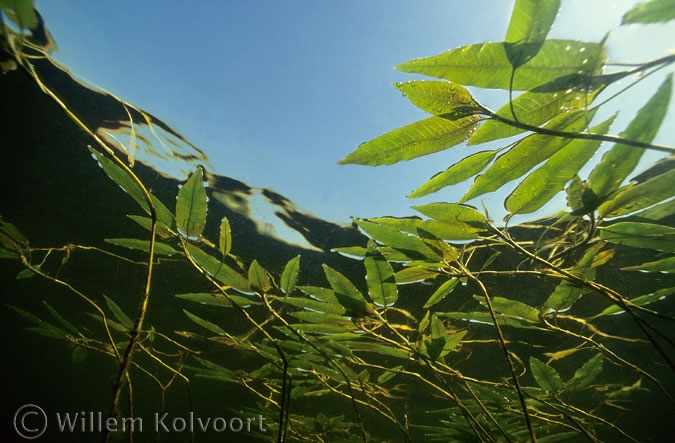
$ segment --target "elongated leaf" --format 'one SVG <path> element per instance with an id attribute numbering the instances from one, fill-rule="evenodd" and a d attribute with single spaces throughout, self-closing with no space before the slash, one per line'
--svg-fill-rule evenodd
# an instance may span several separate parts
<path id="1" fill-rule="evenodd" d="M 372 221 L 354 219 L 354 222 L 370 236 L 376 240 L 384 244 L 401 251 L 414 258 L 431 258 L 435 260 L 443 259 L 431 249 L 419 238 L 396 229 L 397 226 L 405 226 L 405 221 L 402 219 L 389 219 L 392 225 L 382 225 L 383 219 L 377 219 L 381 223 L 376 223 Z"/>
<path id="2" fill-rule="evenodd" d="M 13 242 L 23 247 L 28 247 L 28 241 L 21 231 L 17 227 L 10 223 L 3 221 L 1 215 L 0 218 L 0 239 L 0 243 L 9 248 L 14 248 Z"/>
<path id="3" fill-rule="evenodd" d="M 547 36 L 560 8 L 560 0 L 516 0 L 507 32 L 505 44 L 506 54 L 514 69 L 518 68 L 531 59 L 538 53 Z"/>
<path id="4" fill-rule="evenodd" d="M 76 335 L 81 335 L 80 331 L 69 321 L 67 320 L 60 314 L 50 305 L 45 301 L 43 299 L 43 304 L 47 309 L 52 317 L 57 320 L 57 322 L 67 330 Z"/>
<path id="5" fill-rule="evenodd" d="M 223 217 L 220 227 L 219 244 L 219 250 L 224 259 L 228 254 L 229 254 L 232 246 L 232 242 L 231 231 L 229 221 L 226 217 Z"/>
<path id="6" fill-rule="evenodd" d="M 470 116 L 454 120 L 434 116 L 394 130 L 360 145 L 357 149 L 342 160 L 338 164 L 357 164 L 373 166 L 388 165 L 445 150 L 460 143 L 469 138 L 478 125 L 479 116 Z"/>
<path id="7" fill-rule="evenodd" d="M 505 208 L 512 214 L 522 214 L 534 212 L 539 209 L 558 193 L 563 190 L 566 184 L 576 176 L 579 171 L 591 158 L 600 145 L 601 141 L 575 139 L 550 157 L 547 162 L 524 179 L 505 201 Z M 590 132 L 605 134 L 616 117 L 616 114 L 594 128 Z"/>
<path id="8" fill-rule="evenodd" d="M 376 353 L 380 355 L 384 355 L 404 359 L 410 359 L 410 353 L 403 349 L 371 342 L 361 341 L 350 341 L 342 343 L 348 346 L 352 349 L 357 352 L 363 351 Z"/>
<path id="9" fill-rule="evenodd" d="M 576 370 L 573 377 L 565 383 L 565 388 L 568 390 L 579 390 L 589 386 L 593 383 L 595 379 L 602 371 L 603 361 L 603 357 L 601 353 L 598 353 L 583 364 L 580 368 Z"/>
<path id="10" fill-rule="evenodd" d="M 590 92 L 584 83 L 580 87 L 564 79 L 554 81 L 553 84 L 546 84 L 518 96 L 512 101 L 512 105 L 508 103 L 498 110 L 496 114 L 509 120 L 514 120 L 513 114 L 514 112 L 519 122 L 537 126 L 545 123 L 564 112 L 575 109 L 582 109 L 590 105 L 597 94 L 598 88 Z M 499 139 L 505 138 L 525 132 L 525 130 L 494 119 L 488 119 L 473 135 L 467 142 L 468 146 L 475 145 Z M 554 86 L 563 82 L 567 88 Z M 548 92 L 552 88 L 557 92 Z"/>
<path id="11" fill-rule="evenodd" d="M 505 184 L 525 174 L 538 164 L 547 159 L 563 147 L 570 143 L 571 139 L 535 134 L 525 138 L 508 151 L 500 156 L 483 174 L 478 176 L 472 186 L 458 203 L 462 203 L 489 192 L 495 191 Z M 560 115 L 547 124 L 546 128 L 563 131 L 576 132 L 583 130 L 598 109 L 587 112 L 583 111 L 571 111 Z"/>
<path id="12" fill-rule="evenodd" d="M 369 220 L 385 227 L 390 227 L 398 231 L 413 234 L 415 239 L 467 240 L 481 238 L 481 233 L 485 230 L 478 229 L 476 225 L 465 223 L 459 220 L 422 220 L 415 217 L 401 218 L 382 217 Z M 425 258 L 432 260 L 441 261 L 445 258 L 442 250 L 435 246 L 434 242 L 430 241 L 422 241 L 431 253 L 426 253 Z M 423 258 L 418 255 L 411 254 L 412 250 L 407 250 L 403 248 L 396 248 L 409 255 L 407 256 L 411 258 Z M 380 250 L 387 259 L 391 261 L 396 261 L 396 259 L 391 257 L 387 254 L 386 248 L 380 248 Z M 421 249 L 417 252 L 424 254 L 423 249 Z"/>
<path id="13" fill-rule="evenodd" d="M 619 222 L 602 228 L 600 232 L 600 237 L 605 240 L 614 243 L 640 248 L 646 248 L 671 252 L 675 252 L 675 228 L 668 226 L 648 223 L 628 222 Z"/>
<path id="14" fill-rule="evenodd" d="M 621 268 L 621 270 L 632 271 L 650 272 L 654 272 L 675 273 L 675 257 L 669 257 L 654 261 L 641 264 L 641 265 L 625 267 Z"/>
<path id="15" fill-rule="evenodd" d="M 500 150 L 495 150 L 491 151 L 484 151 L 473 154 L 464 158 L 444 171 L 437 174 L 406 197 L 408 198 L 418 198 L 436 192 L 441 189 L 461 182 L 481 172 L 493 160 L 495 156 Z"/>
<path id="16" fill-rule="evenodd" d="M 653 0 L 640 3 L 627 12 L 623 17 L 622 24 L 639 23 L 649 23 L 666 22 L 675 19 L 675 4 L 670 0 Z"/>
<path id="17" fill-rule="evenodd" d="M 410 266 L 412 267 L 407 267 L 395 273 L 395 279 L 397 284 L 405 284 L 414 283 L 429 279 L 434 279 L 439 275 L 438 271 L 420 266 Z"/>
<path id="18" fill-rule="evenodd" d="M 127 217 L 135 222 L 146 230 L 150 231 L 152 227 L 152 219 L 149 217 L 134 215 L 127 215 Z M 175 237 L 175 233 L 168 227 L 164 223 L 158 222 L 156 232 L 159 237 L 166 238 Z M 171 214 L 171 220 L 173 217 Z"/>
<path id="19" fill-rule="evenodd" d="M 254 259 L 251 264 L 249 268 L 248 273 L 249 285 L 251 289 L 265 293 L 269 291 L 272 287 L 270 279 L 267 273 L 263 267 Z"/>
<path id="20" fill-rule="evenodd" d="M 182 234 L 190 238 L 196 238 L 200 237 L 205 227 L 207 211 L 207 200 L 206 191 L 203 185 L 203 169 L 200 165 L 178 192 L 176 207 L 176 223 L 178 228 Z"/>
<path id="21" fill-rule="evenodd" d="M 0 0 L 0 10 L 6 17 L 17 25 L 22 28 L 35 29 L 38 27 L 39 22 L 34 10 L 33 0 Z"/>
<path id="22" fill-rule="evenodd" d="M 352 330 L 357 329 L 351 319 L 341 315 L 310 311 L 302 310 L 304 311 L 295 311 L 290 313 L 290 315 L 305 322 L 330 325 L 337 325 Z"/>
<path id="23" fill-rule="evenodd" d="M 131 196 L 144 211 L 149 214 L 150 210 L 142 190 L 133 178 L 119 166 L 109 159 L 103 154 L 90 147 L 89 148 L 101 167 L 112 180 L 117 184 L 130 196 Z"/>
<path id="24" fill-rule="evenodd" d="M 473 206 L 448 203 L 431 203 L 425 205 L 417 206 L 413 206 L 414 209 L 426 216 L 448 224 L 454 224 L 463 225 L 463 229 L 472 230 L 479 232 L 488 230 L 488 224 L 485 216 L 478 211 Z"/>
<path id="25" fill-rule="evenodd" d="M 367 253 L 364 260 L 364 264 L 366 269 L 366 278 L 369 294 L 374 303 L 379 306 L 392 306 L 396 303 L 398 296 L 398 292 L 392 267 L 377 249 L 375 242 L 371 239 L 368 243 Z"/>
<path id="26" fill-rule="evenodd" d="M 632 213 L 649 207 L 664 200 L 668 199 L 675 194 L 675 189 L 672 184 L 675 183 L 675 169 L 674 169 L 636 185 L 631 185 L 619 190 L 613 198 L 601 204 L 598 208 L 598 212 L 605 218 L 616 217 Z"/>
<path id="27" fill-rule="evenodd" d="M 292 293 L 294 289 L 297 282 L 300 268 L 300 257 L 299 255 L 288 261 L 285 266 L 281 277 L 280 284 L 281 290 L 286 294 Z"/>
<path id="28" fill-rule="evenodd" d="M 247 279 L 238 272 L 200 249 L 189 242 L 186 246 L 186 250 L 198 265 L 206 272 L 222 284 L 229 286 L 242 293 L 250 293 L 251 291 Z"/>
<path id="29" fill-rule="evenodd" d="M 643 295 L 630 299 L 630 304 L 637 306 L 644 306 L 664 299 L 675 294 L 675 287 L 671 287 L 667 288 L 663 288 L 658 290 L 653 293 Z M 625 312 L 623 308 L 615 304 L 613 304 L 605 309 L 594 317 L 599 317 L 609 315 L 621 314 Z"/>
<path id="30" fill-rule="evenodd" d="M 517 301 L 495 296 L 491 298 L 492 305 L 495 312 L 535 323 L 539 323 L 539 310 L 524 303 Z M 487 305 L 483 296 L 474 296 L 475 299 L 485 306 Z"/>
<path id="31" fill-rule="evenodd" d="M 145 252 L 149 252 L 150 245 L 150 241 L 137 239 L 123 238 L 111 238 L 109 239 L 104 239 L 105 242 L 130 249 L 139 250 Z M 154 250 L 155 254 L 167 256 L 178 255 L 183 254 L 169 245 L 156 241 Z"/>
<path id="32" fill-rule="evenodd" d="M 354 286 L 352 282 L 339 272 L 324 264 L 323 266 L 324 272 L 331 286 L 335 292 L 335 295 L 340 304 L 349 312 L 362 316 L 374 309 L 367 302 L 360 291 Z"/>
<path id="33" fill-rule="evenodd" d="M 183 308 L 183 311 L 193 322 L 214 333 L 220 335 L 226 335 L 226 332 L 219 326 L 209 321 L 203 319 Z"/>
<path id="34" fill-rule="evenodd" d="M 412 60 L 396 67 L 403 72 L 416 73 L 452 81 L 467 86 L 475 86 L 485 88 L 509 89 L 513 66 L 507 56 L 504 44 L 488 42 L 460 47 L 435 56 Z M 513 82 L 513 90 L 528 90 L 567 75 L 582 75 L 589 76 L 596 73 L 606 60 L 605 48 L 601 44 L 568 40 L 547 39 L 543 44 L 538 54 L 516 71 Z"/>
<path id="35" fill-rule="evenodd" d="M 308 298 L 294 297 L 283 297 L 283 302 L 292 306 L 322 313 L 341 315 L 344 315 L 346 311 L 344 307 L 336 302 L 335 303 L 325 302 Z"/>
<path id="36" fill-rule="evenodd" d="M 300 323 L 298 324 L 291 324 L 290 326 L 295 329 L 302 332 L 314 334 L 322 334 L 329 335 L 347 333 L 352 331 L 357 328 L 352 324 L 351 326 L 347 325 L 327 324 L 305 323 Z"/>
<path id="37" fill-rule="evenodd" d="M 534 357 L 530 357 L 529 361 L 531 370 L 536 383 L 543 389 L 548 392 L 555 392 L 561 390 L 563 387 L 563 383 L 559 375 L 555 369 L 547 365 Z"/>
<path id="38" fill-rule="evenodd" d="M 180 294 L 176 294 L 174 297 L 206 305 L 220 307 L 231 307 L 233 306 L 229 299 L 220 294 L 206 293 L 184 293 Z M 243 296 L 228 294 L 231 299 L 240 306 L 245 307 L 249 306 L 254 303 L 248 298 Z"/>
<path id="39" fill-rule="evenodd" d="M 406 82 L 398 82 L 394 86 L 416 106 L 425 111 L 431 114 L 443 116 L 450 119 L 456 119 L 472 115 L 481 113 L 482 108 L 473 98 L 467 89 L 460 85 L 455 83 L 443 81 L 433 81 L 414 80 Z"/>
<path id="40" fill-rule="evenodd" d="M 448 295 L 455 289 L 460 282 L 458 278 L 453 277 L 440 285 L 436 290 L 429 298 L 425 304 L 424 303 L 423 309 L 427 309 L 433 306 L 444 299 Z"/>
<path id="41" fill-rule="evenodd" d="M 108 297 L 104 295 L 104 297 L 106 304 L 112 313 L 115 318 L 128 330 L 132 330 L 134 323 L 124 312 L 113 300 Z"/>
<path id="42" fill-rule="evenodd" d="M 603 198 L 615 191 L 635 168 L 645 150 L 621 144 L 615 144 L 604 156 L 591 173 L 588 180 L 590 187 L 598 197 Z M 667 78 L 657 91 L 651 98 L 646 105 L 639 110 L 636 116 L 620 136 L 626 139 L 650 143 L 654 139 L 667 113 L 672 92 L 672 73 Z"/>
<path id="43" fill-rule="evenodd" d="M 493 325 L 493 321 L 489 312 L 436 312 L 435 315 L 442 318 L 447 318 L 488 325 Z M 497 314 L 497 322 L 502 326 L 509 326 L 526 329 L 538 329 L 531 322 L 525 321 L 517 318 L 502 314 Z"/>

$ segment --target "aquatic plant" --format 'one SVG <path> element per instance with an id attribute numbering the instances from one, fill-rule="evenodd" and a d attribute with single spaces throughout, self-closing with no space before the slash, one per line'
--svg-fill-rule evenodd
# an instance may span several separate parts
<path id="1" fill-rule="evenodd" d="M 134 387 L 150 378 L 164 397 L 170 391 L 190 390 L 199 378 L 226 385 L 257 400 L 246 410 L 265 417 L 267 430 L 254 435 L 269 441 L 571 441 L 643 441 L 668 431 L 668 422 L 647 427 L 627 420 L 636 404 L 673 412 L 673 279 L 675 243 L 674 213 L 675 173 L 672 147 L 652 143 L 671 105 L 672 71 L 618 136 L 610 131 L 616 115 L 595 121 L 621 91 L 605 96 L 614 84 L 627 78 L 632 85 L 657 72 L 673 68 L 674 55 L 608 73 L 605 43 L 547 39 L 560 3 L 517 0 L 504 42 L 470 45 L 398 65 L 399 70 L 437 78 L 395 84 L 408 100 L 432 116 L 367 141 L 342 160 L 341 164 L 382 165 L 411 160 L 465 143 L 470 146 L 511 137 L 505 147 L 472 153 L 425 182 L 408 197 L 417 198 L 476 177 L 461 200 L 412 206 L 422 217 L 353 219 L 365 236 L 363 244 L 333 249 L 363 263 L 361 275 L 322 265 L 323 278 L 303 282 L 303 258 L 297 255 L 278 269 L 265 269 L 256 258 L 247 263 L 234 252 L 230 220 L 222 218 L 217 229 L 207 230 L 208 201 L 203 168 L 198 167 L 176 192 L 175 205 L 156 197 L 126 160 L 82 123 L 92 140 L 91 153 L 101 168 L 138 206 L 128 217 L 148 232 L 142 236 L 105 239 L 111 248 L 72 245 L 35 248 L 8 219 L 0 221 L 0 257 L 21 262 L 24 268 L 16 278 L 41 277 L 77 296 L 89 306 L 87 316 L 65 315 L 45 301 L 43 314 L 11 306 L 32 324 L 31 331 L 69 343 L 73 362 L 81 362 L 93 351 L 116 362 L 110 415 L 134 409 Z M 84 292 L 78 275 L 61 276 L 76 258 L 119 264 L 141 305 L 133 316 L 97 286 Z M 509 214 L 501 225 L 467 202 L 516 182 L 503 204 Z M 145 321 L 151 306 L 166 304 L 168 295 L 185 302 L 184 321 L 156 327 Z M 656 11 L 673 11 L 672 2 L 653 0 L 626 13 L 624 23 L 651 23 L 671 17 Z M 545 219 L 509 226 L 513 216 L 533 213 L 564 192 L 568 209 Z M 32 72 L 21 50 L 22 34 L 4 28 L 4 46 L 20 68 Z M 508 91 L 508 102 L 494 112 L 475 98 L 484 88 Z M 35 24 L 28 9 L 4 10 L 19 27 Z M 666 153 L 634 176 L 644 151 Z M 186 293 L 174 279 L 157 283 L 161 271 L 194 284 Z M 613 144 L 597 162 L 592 159 L 604 141 Z"/>

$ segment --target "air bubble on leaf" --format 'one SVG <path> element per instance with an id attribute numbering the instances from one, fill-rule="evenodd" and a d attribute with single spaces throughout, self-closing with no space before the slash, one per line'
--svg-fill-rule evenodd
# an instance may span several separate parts
<path id="1" fill-rule="evenodd" d="M 583 52 L 587 49 L 584 47 L 583 47 L 579 49 L 579 52 Z"/>
<path id="2" fill-rule="evenodd" d="M 566 51 L 570 51 L 571 49 L 571 45 L 567 45 L 565 49 Z"/>

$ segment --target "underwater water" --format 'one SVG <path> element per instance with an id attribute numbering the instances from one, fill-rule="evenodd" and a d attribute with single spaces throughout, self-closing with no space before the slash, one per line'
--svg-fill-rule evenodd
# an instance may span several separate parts
<path id="1" fill-rule="evenodd" d="M 221 166 L 223 162 L 152 109 L 90 85 L 58 62 L 53 42 L 60 40 L 29 2 L 0 2 L 3 29 L 0 62 L 1 132 L 7 156 L 1 163 L 0 250 L 2 291 L 2 441 L 152 441 L 440 441 L 667 441 L 674 431 L 673 266 L 675 243 L 672 78 L 674 55 L 661 52 L 621 65 L 612 64 L 614 47 L 597 43 L 603 36 L 570 41 L 546 34 L 554 20 L 569 20 L 569 11 L 549 2 L 539 10 L 530 2 L 517 2 L 502 14 L 507 43 L 483 43 L 400 64 L 398 70 L 442 79 L 396 83 L 395 88 L 423 111 L 422 120 L 394 130 L 373 125 L 364 144 L 355 143 L 330 161 L 349 168 L 397 163 L 394 174 L 409 173 L 423 199 L 405 201 L 408 213 L 349 212 L 299 209 L 281 188 Z M 386 196 L 378 177 L 354 190 L 336 185 L 342 199 L 359 200 L 349 211 Z M 616 13 L 625 21 L 646 20 L 663 36 L 674 29 L 643 10 L 623 16 L 633 3 Z M 428 155 L 466 142 L 466 151 L 451 158 Z M 313 191 L 331 205 L 328 174 Z M 491 112 L 474 97 L 501 99 L 505 107 Z M 406 161 L 423 157 L 435 172 L 418 171 Z M 427 195 L 461 181 L 467 182 L 451 194 Z M 309 171 L 302 149 L 292 161 Z M 489 187 L 504 194 L 476 200 Z M 482 138 L 493 140 L 488 149 L 473 147 Z M 510 88 L 524 95 L 509 106 Z"/>

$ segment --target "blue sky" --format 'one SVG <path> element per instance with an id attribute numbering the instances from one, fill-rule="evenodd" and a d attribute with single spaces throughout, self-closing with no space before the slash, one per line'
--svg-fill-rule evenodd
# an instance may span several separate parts
<path id="1" fill-rule="evenodd" d="M 396 0 L 288 1 L 239 0 L 187 2 L 150 0 L 143 1 L 39 0 L 35 1 L 60 49 L 54 57 L 86 82 L 109 91 L 159 117 L 207 153 L 217 173 L 239 179 L 252 186 L 269 188 L 290 198 L 301 209 L 332 221 L 347 222 L 350 216 L 410 215 L 410 205 L 434 201 L 458 200 L 467 188 L 461 185 L 420 200 L 408 200 L 404 197 L 426 180 L 472 151 L 463 145 L 435 155 L 387 167 L 338 166 L 337 162 L 366 140 L 426 116 L 392 88 L 392 83 L 421 77 L 395 71 L 396 64 L 474 42 L 503 40 L 513 2 L 492 0 L 456 1 L 441 0 L 409 1 Z M 551 36 L 599 41 L 608 29 L 613 31 L 608 45 L 612 59 L 635 62 L 660 57 L 673 49 L 674 25 L 617 28 L 621 17 L 633 1 L 566 0 Z M 645 82 L 644 91 L 624 101 L 634 109 L 636 100 L 646 101 L 663 77 Z M 475 98 L 495 110 L 503 104 L 503 96 L 482 91 Z M 502 195 L 485 198 L 486 205 L 501 209 Z M 616 133 L 631 119 L 615 122 Z M 669 114 L 671 144 L 674 116 Z M 658 141 L 667 144 L 665 128 Z"/>

